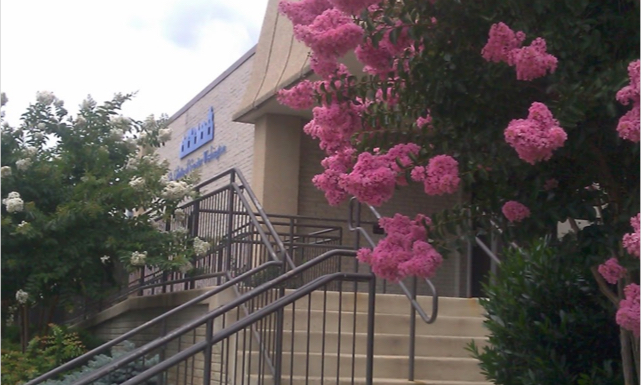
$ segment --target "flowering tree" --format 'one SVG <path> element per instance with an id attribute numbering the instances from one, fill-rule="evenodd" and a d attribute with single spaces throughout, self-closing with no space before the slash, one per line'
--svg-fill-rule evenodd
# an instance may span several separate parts
<path id="1" fill-rule="evenodd" d="M 392 197 L 396 189 L 410 183 L 421 183 L 427 195 L 450 194 L 463 188 L 469 200 L 454 208 L 426 217 L 384 219 L 381 224 L 388 237 L 373 250 L 362 250 L 358 257 L 382 277 L 397 280 L 409 275 L 431 276 L 440 264 L 439 252 L 451 235 L 474 236 L 476 229 L 500 230 L 508 244 L 528 241 L 557 231 L 557 223 L 567 221 L 573 232 L 555 242 L 561 256 L 581 259 L 589 266 L 602 291 L 617 308 L 617 321 L 621 326 L 626 383 L 632 383 L 632 362 L 638 362 L 639 312 L 639 1 L 561 1 L 537 0 L 526 3 L 514 0 L 450 1 L 303 0 L 297 2 L 281 0 L 280 9 L 294 24 L 294 35 L 311 49 L 311 68 L 322 79 L 315 82 L 305 80 L 278 94 L 280 102 L 295 109 L 312 109 L 313 119 L 303 128 L 328 153 L 322 164 L 326 171 L 312 180 L 333 205 L 352 195 L 365 204 L 381 205 Z M 363 73 L 352 73 L 339 60 L 352 50 L 363 65 Z"/>
<path id="2" fill-rule="evenodd" d="M 76 118 L 69 116 L 62 101 L 49 92 L 42 92 L 23 115 L 20 127 L 12 128 L 5 124 L 2 129 L 2 252 L 3 306 L 28 306 L 36 302 L 52 310 L 57 306 L 71 307 L 78 295 L 99 299 L 117 284 L 117 271 L 133 271 L 145 265 L 164 269 L 184 269 L 190 266 L 189 259 L 208 250 L 209 245 L 199 239 L 193 243 L 186 231 L 173 233 L 159 232 L 153 219 L 173 215 L 176 205 L 193 191 L 189 180 L 169 181 L 166 176 L 168 169 L 153 153 L 153 149 L 169 139 L 170 131 L 165 126 L 165 119 L 156 120 L 152 116 L 142 123 L 119 115 L 120 106 L 132 95 L 119 95 L 99 106 L 90 98 L 84 101 Z"/>

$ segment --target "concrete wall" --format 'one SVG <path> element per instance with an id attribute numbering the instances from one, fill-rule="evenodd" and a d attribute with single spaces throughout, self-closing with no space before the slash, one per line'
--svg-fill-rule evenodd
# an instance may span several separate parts
<path id="1" fill-rule="evenodd" d="M 206 292 L 209 288 L 141 297 L 133 297 L 106 310 L 78 325 L 90 330 L 94 335 L 105 340 L 111 340 L 195 297 Z M 232 292 L 228 290 L 188 308 L 168 318 L 165 327 L 160 323 L 149 328 L 137 334 L 128 340 L 139 347 L 163 335 L 163 331 L 171 331 L 218 307 L 233 298 Z M 168 383 L 179 385 L 195 385 L 202 384 L 204 361 L 204 356 L 202 353 L 168 370 Z M 205 339 L 205 326 L 203 325 L 179 339 L 170 342 L 165 351 L 165 357 L 169 357 Z M 219 345 L 215 345 L 212 354 L 212 383 L 220 383 L 220 374 L 221 350 Z M 222 319 L 214 323 L 214 332 L 223 328 Z M 149 356 L 163 353 L 159 351 L 154 351 Z M 227 325 L 233 320 L 229 317 L 226 321 Z"/>
<path id="2" fill-rule="evenodd" d="M 172 131 L 172 139 L 157 151 L 161 158 L 167 160 L 170 165 L 170 170 L 174 171 L 178 167 L 187 167 L 190 161 L 194 162 L 203 156 L 204 152 L 220 146 L 226 146 L 226 151 L 218 159 L 205 163 L 199 169 L 202 181 L 232 167 L 238 167 L 250 183 L 251 182 L 253 161 L 254 128 L 252 124 L 241 123 L 232 121 L 232 114 L 236 111 L 248 85 L 252 68 L 254 56 L 253 48 L 220 76 L 184 107 L 170 118 L 170 127 Z M 215 137 L 213 141 L 206 144 L 180 160 L 180 148 L 184 135 L 192 128 L 207 119 L 210 107 L 214 108 Z M 213 186 L 203 189 L 203 192 L 209 191 Z"/>
<path id="3" fill-rule="evenodd" d="M 315 187 L 311 181 L 314 176 L 323 172 L 323 168 L 320 163 L 326 155 L 318 146 L 318 142 L 307 135 L 303 135 L 300 140 L 301 150 L 298 207 L 298 215 L 322 218 L 338 218 L 346 220 L 348 216 L 348 203 L 346 202 L 338 206 L 330 206 L 324 196 L 323 192 Z M 413 183 L 396 191 L 394 197 L 378 209 L 381 215 L 388 216 L 399 213 L 412 217 L 419 213 L 429 216 L 436 211 L 452 206 L 460 200 L 460 194 L 446 195 L 433 197 L 425 194 L 421 184 Z M 437 274 L 432 280 L 442 296 L 464 296 L 466 292 L 466 281 L 467 257 L 455 253 L 447 257 Z M 354 245 L 354 235 L 343 225 L 344 243 L 348 245 Z M 375 221 L 374 216 L 367 210 L 363 210 L 362 221 Z M 373 232 L 371 226 L 369 226 L 369 233 Z M 362 242 L 360 246 L 365 246 Z"/>

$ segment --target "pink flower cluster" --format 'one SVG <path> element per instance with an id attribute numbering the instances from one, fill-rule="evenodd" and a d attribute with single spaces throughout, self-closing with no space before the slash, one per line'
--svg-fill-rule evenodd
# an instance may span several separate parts
<path id="1" fill-rule="evenodd" d="M 635 337 L 639 339 L 640 331 L 640 290 L 639 285 L 632 283 L 624 288 L 625 299 L 622 299 L 619 304 L 619 308 L 616 314 L 616 322 L 623 328 L 632 332 Z"/>
<path id="2" fill-rule="evenodd" d="M 294 36 L 309 47 L 319 59 L 325 59 L 332 60 L 342 56 L 356 47 L 362 40 L 364 32 L 361 27 L 355 24 L 349 16 L 337 9 L 333 8 L 325 10 L 322 14 L 317 16 L 311 24 L 307 25 L 299 24 L 294 26 Z"/>
<path id="3" fill-rule="evenodd" d="M 502 22 L 492 25 L 489 32 L 489 39 L 481 53 L 485 60 L 498 63 L 503 62 L 507 63 L 511 51 L 520 47 L 525 39 L 526 35 L 521 31 L 516 33 L 510 29 L 507 25 Z"/>
<path id="4" fill-rule="evenodd" d="M 521 46 L 526 36 L 522 31 L 515 33 L 505 24 L 501 22 L 500 23 L 492 25 L 487 42 L 481 53 L 485 60 L 495 62 L 504 62 L 511 66 L 516 67 L 517 75 L 517 79 L 528 81 L 545 76 L 547 72 L 553 73 L 556 69 L 558 62 L 556 57 L 547 53 L 547 48 L 545 40 L 541 38 L 537 38 L 532 42 L 530 46 L 522 47 Z"/>
<path id="5" fill-rule="evenodd" d="M 638 144 L 640 140 L 640 96 L 639 92 L 640 82 L 640 61 L 636 60 L 628 65 L 628 73 L 630 81 L 629 85 L 624 87 L 617 92 L 616 98 L 622 105 L 627 105 L 632 101 L 632 109 L 620 118 L 617 128 L 620 137 Z"/>
<path id="6" fill-rule="evenodd" d="M 379 33 L 383 28 L 387 29 L 383 33 L 380 40 L 375 46 L 371 40 L 367 40 L 358 45 L 354 51 L 358 60 L 365 65 L 364 71 L 373 75 L 377 75 L 382 79 L 388 78 L 390 73 L 394 71 L 399 64 L 399 58 L 402 53 L 407 52 L 410 54 L 415 54 L 412 45 L 412 40 L 410 39 L 407 27 L 403 26 L 399 21 L 393 28 L 395 29 L 400 28 L 401 32 L 398 36 L 394 44 L 390 39 L 390 34 L 393 29 L 388 26 L 378 25 Z"/>
<path id="7" fill-rule="evenodd" d="M 612 284 L 616 284 L 626 273 L 626 269 L 619 264 L 617 258 L 611 258 L 603 264 L 599 265 L 598 271 L 608 283 Z"/>
<path id="8" fill-rule="evenodd" d="M 514 201 L 509 201 L 504 204 L 502 208 L 502 212 L 507 219 L 512 223 L 521 221 L 526 218 L 530 216 L 530 210 L 524 205 L 518 202 Z"/>
<path id="9" fill-rule="evenodd" d="M 458 188 L 460 181 L 458 174 L 458 162 L 450 156 L 446 155 L 438 155 L 431 159 L 428 163 L 427 167 L 419 166 L 415 167 L 411 172 L 411 177 L 415 182 L 424 182 L 424 190 L 426 194 L 430 195 L 453 194 Z"/>
<path id="10" fill-rule="evenodd" d="M 418 128 L 422 128 L 430 125 L 432 121 L 432 119 L 431 115 L 428 114 L 426 117 L 420 117 L 416 120 L 416 124 Z"/>
<path id="11" fill-rule="evenodd" d="M 303 80 L 288 90 L 282 89 L 277 92 L 277 100 L 282 104 L 297 110 L 306 110 L 311 108 L 314 104 L 314 92 L 315 84 L 307 80 Z"/>
<path id="12" fill-rule="evenodd" d="M 545 76 L 548 71 L 551 73 L 555 72 L 558 61 L 556 57 L 546 52 L 547 49 L 545 40 L 541 38 L 536 38 L 529 46 L 512 50 L 508 59 L 508 65 L 516 67 L 517 75 L 518 80 L 530 81 L 537 78 Z"/>
<path id="13" fill-rule="evenodd" d="M 625 249 L 633 256 L 640 257 L 640 230 L 641 224 L 640 222 L 641 218 L 641 214 L 637 214 L 635 217 L 631 218 L 630 223 L 634 230 L 634 232 L 630 233 L 624 235 L 622 242 Z"/>
<path id="14" fill-rule="evenodd" d="M 347 191 L 356 197 L 360 202 L 364 202 L 375 206 L 379 206 L 391 198 L 394 192 L 396 184 L 396 174 L 390 167 L 390 162 L 383 156 L 378 156 L 367 152 L 363 152 L 358 157 L 358 159 L 351 173 L 343 177 L 341 186 Z"/>
<path id="15" fill-rule="evenodd" d="M 374 206 L 378 206 L 392 198 L 397 183 L 401 185 L 407 184 L 403 177 L 399 176 L 405 168 L 409 167 L 413 162 L 410 155 L 416 156 L 421 148 L 417 144 L 410 143 L 408 144 L 399 144 L 389 149 L 387 153 L 378 155 L 365 152 L 360 154 L 356 163 L 353 168 L 352 172 L 343 176 L 340 183 L 340 187 L 344 190 L 353 195 L 361 202 L 365 202 Z"/>
<path id="16" fill-rule="evenodd" d="M 279 11 L 288 17 L 294 26 L 299 25 L 308 25 L 312 23 L 317 16 L 321 14 L 326 10 L 332 8 L 332 4 L 327 0 L 311 0 L 291 1 L 281 0 L 278 7 Z"/>
<path id="17" fill-rule="evenodd" d="M 558 126 L 558 121 L 554 119 L 548 108 L 543 104 L 538 102 L 534 102 L 529 109 L 529 114 L 527 119 L 516 119 L 511 121 L 504 133 L 506 142 L 512 146 L 517 152 L 521 159 L 531 164 L 535 164 L 536 162 L 550 159 L 554 150 L 563 146 L 567 136 L 564 130 Z"/>
<path id="18" fill-rule="evenodd" d="M 373 273 L 381 278 L 396 282 L 408 276 L 416 276 L 425 278 L 432 277 L 444 259 L 427 241 L 427 231 L 425 227 L 431 225 L 431 219 L 420 214 L 413 220 L 406 216 L 396 214 L 391 218 L 381 218 L 378 223 L 385 230 L 386 236 L 373 250 L 361 248 L 358 252 L 358 261 L 370 264 Z"/>
<path id="19" fill-rule="evenodd" d="M 360 13 L 364 9 L 369 7 L 379 2 L 381 0 L 330 0 L 333 5 L 338 9 L 345 13 L 350 14 L 356 15 Z"/>
<path id="20" fill-rule="evenodd" d="M 340 185 L 342 178 L 353 165 L 353 156 L 355 149 L 348 147 L 336 152 L 332 155 L 325 158 L 320 164 L 326 169 L 322 174 L 316 175 L 312 180 L 313 184 L 319 189 L 323 191 L 328 202 L 332 205 L 338 205 L 347 198 L 348 194 Z"/>
<path id="21" fill-rule="evenodd" d="M 362 125 L 360 116 L 362 106 L 357 106 L 349 102 L 343 103 L 339 103 L 333 99 L 332 104 L 314 107 L 312 111 L 313 115 L 313 119 L 304 126 L 304 132 L 309 135 L 320 140 L 320 147 L 330 153 L 340 149 L 345 146 L 349 145 L 349 140 L 352 134 L 356 132 Z"/>

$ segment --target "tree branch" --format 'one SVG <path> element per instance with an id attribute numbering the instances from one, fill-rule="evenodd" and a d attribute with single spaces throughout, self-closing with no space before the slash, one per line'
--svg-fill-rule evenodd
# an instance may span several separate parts
<path id="1" fill-rule="evenodd" d="M 598 271 L 598 267 L 593 265 L 590 269 L 598 285 L 601 292 L 616 306 L 618 306 L 620 300 L 618 296 L 609 288 L 607 282 L 603 278 Z"/>

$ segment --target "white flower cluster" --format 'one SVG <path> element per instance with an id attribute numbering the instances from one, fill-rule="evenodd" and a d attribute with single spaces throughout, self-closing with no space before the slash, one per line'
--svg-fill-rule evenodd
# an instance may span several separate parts
<path id="1" fill-rule="evenodd" d="M 130 260 L 131 265 L 134 266 L 144 266 L 145 264 L 145 260 L 147 256 L 147 252 L 140 252 L 136 251 L 132 253 Z"/>
<path id="2" fill-rule="evenodd" d="M 28 225 L 28 222 L 27 222 L 23 220 L 22 222 L 17 225 L 17 228 L 20 229 Z"/>
<path id="3" fill-rule="evenodd" d="M 2 203 L 6 205 L 6 209 L 8 213 L 21 212 L 24 208 L 24 203 L 20 196 L 19 192 L 10 192 L 7 197 L 7 198 L 2 200 Z"/>
<path id="4" fill-rule="evenodd" d="M 41 130 L 44 130 L 46 127 L 45 123 L 41 122 L 37 124 L 37 128 Z"/>
<path id="5" fill-rule="evenodd" d="M 53 103 L 53 102 L 57 100 L 55 96 L 52 92 L 48 91 L 38 91 L 36 94 L 36 101 L 45 105 L 49 105 Z"/>
<path id="6" fill-rule="evenodd" d="M 145 180 L 141 177 L 134 177 L 134 178 L 130 180 L 129 184 L 133 189 L 137 191 L 141 191 L 144 189 L 145 185 Z"/>
<path id="7" fill-rule="evenodd" d="M 26 159 L 21 159 L 16 161 L 16 168 L 20 171 L 24 171 L 28 170 L 32 163 L 32 160 L 28 158 L 24 158 Z"/>
<path id="8" fill-rule="evenodd" d="M 0 169 L 0 176 L 3 178 L 11 175 L 12 173 L 12 171 L 10 166 L 2 166 Z"/>
<path id="9" fill-rule="evenodd" d="M 171 131 L 169 128 L 159 129 L 159 134 L 158 138 L 160 142 L 166 142 L 170 140 L 172 135 Z"/>
<path id="10" fill-rule="evenodd" d="M 169 182 L 170 181 L 168 177 L 169 176 L 163 175 L 159 180 L 159 184 L 163 186 L 166 186 Z"/>
<path id="11" fill-rule="evenodd" d="M 24 151 L 26 155 L 30 157 L 36 155 L 37 153 L 37 148 L 36 148 L 33 146 L 25 146 Z"/>
<path id="12" fill-rule="evenodd" d="M 193 245 L 195 253 L 198 256 L 202 256 L 206 254 L 209 250 L 211 246 L 210 243 L 204 241 L 197 237 L 193 239 Z"/>
<path id="13" fill-rule="evenodd" d="M 100 259 L 102 263 L 103 264 L 107 264 L 107 263 L 110 259 L 110 257 L 106 255 L 103 255 Z"/>
<path id="14" fill-rule="evenodd" d="M 186 214 L 183 209 L 179 208 L 177 208 L 174 212 L 174 216 L 176 220 L 181 221 L 185 219 L 186 218 Z"/>
<path id="15" fill-rule="evenodd" d="M 115 141 L 119 141 L 122 140 L 124 134 L 123 130 L 116 128 L 112 128 L 114 129 L 111 129 L 109 134 L 111 139 Z"/>
<path id="16" fill-rule="evenodd" d="M 16 292 L 16 299 L 18 303 L 23 305 L 26 304 L 29 298 L 29 294 L 25 291 L 21 289 Z"/>
<path id="17" fill-rule="evenodd" d="M 178 200 L 182 199 L 190 193 L 191 188 L 187 182 L 181 181 L 169 181 L 161 192 L 161 196 L 166 199 L 173 200 Z"/>
<path id="18" fill-rule="evenodd" d="M 130 124 L 130 120 L 126 117 L 120 116 L 110 116 L 110 120 L 112 123 L 113 124 L 117 126 L 127 126 Z"/>

